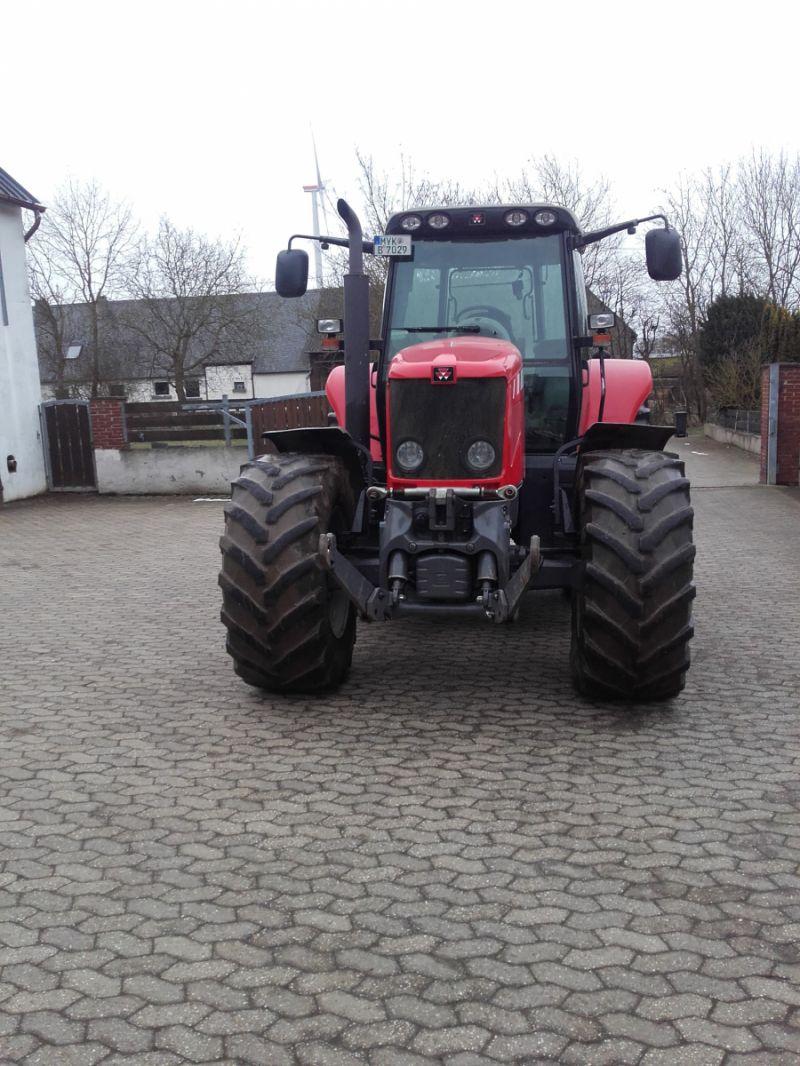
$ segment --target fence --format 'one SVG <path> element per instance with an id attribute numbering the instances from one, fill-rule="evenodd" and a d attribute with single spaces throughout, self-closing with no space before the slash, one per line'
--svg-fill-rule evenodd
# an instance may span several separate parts
<path id="1" fill-rule="evenodd" d="M 309 393 L 231 403 L 226 396 L 222 400 L 195 403 L 157 402 L 126 403 L 124 409 L 125 435 L 127 443 L 164 444 L 186 444 L 194 442 L 223 442 L 227 445 L 247 443 L 251 458 L 261 447 L 263 433 L 268 431 L 327 425 L 329 408 L 325 392 Z"/>
<path id="2" fill-rule="evenodd" d="M 224 412 L 221 405 L 199 404 L 182 405 L 178 402 L 155 402 L 125 403 L 125 418 L 126 438 L 129 443 L 173 443 L 207 441 L 245 442 L 248 435 L 244 426 L 230 424 L 230 414 L 244 421 L 245 413 L 241 405 L 227 406 Z M 229 425 L 226 433 L 226 420 Z"/>
<path id="3" fill-rule="evenodd" d="M 250 408 L 250 415 L 253 439 L 257 450 L 262 441 L 262 434 L 267 431 L 311 427 L 323 427 L 327 425 L 330 406 L 323 391 L 305 394 L 277 397 L 269 400 L 253 402 Z"/>
<path id="4" fill-rule="evenodd" d="M 757 410 L 748 410 L 729 408 L 723 408 L 708 415 L 707 421 L 727 429 L 737 432 L 761 435 L 761 412 Z"/>

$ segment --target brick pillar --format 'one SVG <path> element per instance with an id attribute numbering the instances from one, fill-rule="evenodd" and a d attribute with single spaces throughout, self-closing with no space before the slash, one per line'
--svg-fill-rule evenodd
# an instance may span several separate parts
<path id="1" fill-rule="evenodd" d="M 123 449 L 126 445 L 123 402 L 115 399 L 98 398 L 90 400 L 90 414 L 92 430 L 93 444 L 94 449 Z"/>
<path id="2" fill-rule="evenodd" d="M 778 385 L 776 460 L 776 484 L 796 486 L 800 483 L 800 363 L 777 363 Z M 770 366 L 765 366 L 762 372 L 761 442 L 761 481 L 766 482 L 768 453 L 770 382 Z"/>

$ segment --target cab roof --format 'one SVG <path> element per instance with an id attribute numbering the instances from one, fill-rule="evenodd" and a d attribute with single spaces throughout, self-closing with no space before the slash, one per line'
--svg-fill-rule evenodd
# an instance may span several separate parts
<path id="1" fill-rule="evenodd" d="M 416 208 L 394 214 L 389 220 L 386 229 L 387 234 L 409 234 L 418 239 L 450 239 L 454 237 L 477 236 L 525 236 L 542 235 L 566 230 L 576 235 L 582 233 L 573 212 L 554 204 L 540 203 L 535 204 L 518 204 L 441 207 L 432 206 Z M 520 224 L 512 225 L 505 218 L 512 212 L 523 212 L 527 218 Z M 439 215 L 448 218 L 447 224 L 438 228 L 430 225 L 430 218 Z M 536 216 L 544 212 L 552 214 L 555 220 L 545 223 L 536 220 Z M 418 218 L 421 223 L 413 228 L 403 225 L 404 220 Z"/>

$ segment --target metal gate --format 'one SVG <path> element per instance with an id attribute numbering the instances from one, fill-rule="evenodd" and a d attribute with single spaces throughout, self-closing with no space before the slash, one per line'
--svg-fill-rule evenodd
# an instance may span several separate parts
<path id="1" fill-rule="evenodd" d="M 41 409 L 42 435 L 49 488 L 57 490 L 82 489 L 95 489 L 96 483 L 88 400 L 55 400 L 43 403 Z"/>

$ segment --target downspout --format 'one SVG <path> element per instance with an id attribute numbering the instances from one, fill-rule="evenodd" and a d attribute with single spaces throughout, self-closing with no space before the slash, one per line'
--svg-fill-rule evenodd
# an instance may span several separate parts
<path id="1" fill-rule="evenodd" d="M 38 229 L 41 223 L 41 218 L 44 210 L 43 208 L 39 210 L 34 210 L 35 219 L 32 225 L 24 235 L 24 242 L 26 243 L 31 239 Z"/>

